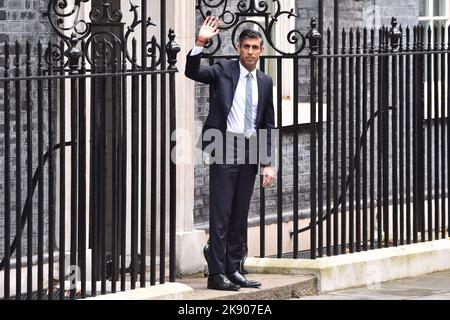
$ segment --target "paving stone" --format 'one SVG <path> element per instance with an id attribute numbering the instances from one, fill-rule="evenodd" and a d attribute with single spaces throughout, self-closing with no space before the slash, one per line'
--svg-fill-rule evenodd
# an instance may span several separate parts
<path id="1" fill-rule="evenodd" d="M 206 288 L 207 279 L 201 275 L 193 276 L 189 276 L 176 281 L 189 286 L 195 290 L 191 300 L 220 300 L 224 299 L 231 300 L 283 300 L 293 298 L 297 298 L 308 295 L 315 294 L 317 285 L 315 276 L 300 276 L 273 274 L 250 274 L 246 277 L 251 280 L 259 280 L 262 284 L 261 289 L 242 288 L 237 292 L 210 290 Z"/>
<path id="2" fill-rule="evenodd" d="M 331 292 L 321 295 L 315 295 L 301 298 L 301 300 L 450 300 L 450 271 L 444 271 L 410 278 L 392 281 L 380 284 L 372 288 L 364 287 Z"/>

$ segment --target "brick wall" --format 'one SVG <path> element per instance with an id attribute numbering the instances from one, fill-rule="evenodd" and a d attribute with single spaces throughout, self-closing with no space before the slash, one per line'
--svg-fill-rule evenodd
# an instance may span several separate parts
<path id="1" fill-rule="evenodd" d="M 20 57 L 20 64 L 23 71 L 25 64 L 25 44 L 28 40 L 32 46 L 32 73 L 36 73 L 37 42 L 41 40 L 45 45 L 50 39 L 55 40 L 51 27 L 48 21 L 42 14 L 47 11 L 47 0 L 0 0 L 0 76 L 4 76 L 4 53 L 5 41 L 10 43 L 10 70 L 13 75 L 13 64 L 14 44 L 17 40 L 21 46 Z M 4 201 L 5 197 L 4 172 L 4 144 L 4 91 L 2 82 L 0 90 L 0 178 L 0 233 L 0 259 L 3 258 L 4 248 Z M 15 236 L 16 224 L 15 218 L 16 206 L 16 194 L 15 167 L 17 150 L 15 144 L 15 114 L 16 110 L 15 99 L 11 98 L 11 105 L 11 225 L 11 240 Z M 33 133 L 32 137 L 34 154 L 33 159 L 33 172 L 37 168 L 37 95 L 36 82 L 33 82 L 32 99 L 33 112 L 32 121 Z M 26 142 L 27 134 L 22 130 L 21 161 L 21 171 L 22 179 L 21 183 L 22 197 L 21 207 L 23 208 L 27 191 L 26 172 L 27 158 L 26 154 L 27 146 Z M 33 232 L 33 252 L 37 251 L 37 190 L 33 202 L 34 221 Z M 22 129 L 26 129 L 25 83 L 21 82 L 22 118 Z M 45 98 L 44 103 L 44 148 L 46 149 L 48 136 L 47 129 L 48 108 Z M 47 224 L 48 218 L 47 201 L 45 200 L 44 225 L 44 242 L 47 247 Z M 23 255 L 26 251 L 26 226 L 22 239 Z M 14 83 L 11 83 L 10 97 L 15 97 Z M 48 178 L 45 177 L 45 198 L 48 194 L 47 190 Z"/>

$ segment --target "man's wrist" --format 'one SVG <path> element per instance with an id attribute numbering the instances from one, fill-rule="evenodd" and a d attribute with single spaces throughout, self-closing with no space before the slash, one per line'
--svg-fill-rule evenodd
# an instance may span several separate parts
<path id="1" fill-rule="evenodd" d="M 196 40 L 195 45 L 201 47 L 205 46 L 208 42 L 208 40 L 204 38 L 200 37 L 197 37 Z"/>

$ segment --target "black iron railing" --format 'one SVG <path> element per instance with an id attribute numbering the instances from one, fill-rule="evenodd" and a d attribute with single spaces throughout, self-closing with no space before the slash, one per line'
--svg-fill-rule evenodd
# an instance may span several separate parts
<path id="1" fill-rule="evenodd" d="M 305 231 L 310 233 L 310 254 L 311 258 L 413 243 L 448 238 L 448 217 L 449 150 L 447 142 L 449 118 L 448 70 L 450 53 L 448 45 L 443 40 L 450 31 L 444 28 L 426 30 L 423 26 L 403 29 L 398 27 L 397 20 L 393 17 L 391 28 L 371 29 L 343 30 L 341 40 L 342 54 L 331 54 L 331 31 L 327 31 L 326 54 L 320 55 L 313 41 L 311 45 L 311 107 L 323 114 L 326 107 L 327 121 L 320 116 L 316 122 L 312 109 L 311 114 L 311 221 L 309 226 L 301 230 L 295 229 L 292 234 L 295 238 Z M 312 70 L 323 60 L 326 89 L 322 92 L 326 105 L 316 103 L 317 76 Z M 327 149 L 325 154 L 317 153 L 316 146 Z M 319 140 L 316 135 L 325 136 L 325 140 Z M 378 45 L 374 42 L 377 33 Z"/>
<path id="2" fill-rule="evenodd" d="M 138 20 L 138 6 L 131 5 L 136 19 L 125 34 L 120 11 L 112 9 L 107 1 L 103 6 L 103 13 L 95 11 L 85 31 L 79 33 L 80 22 L 74 24 L 73 33 L 68 37 L 65 29 L 57 31 L 61 43 L 37 44 L 34 52 L 31 43 L 11 45 L 5 42 L 0 81 L 3 89 L 1 101 L 4 126 L 1 132 L 4 142 L 3 164 L 4 188 L 0 198 L 3 205 L 0 211 L 1 231 L 4 242 L 0 251 L 0 297 L 4 299 L 74 299 L 127 290 L 154 284 L 175 281 L 175 230 L 176 218 L 175 193 L 176 183 L 175 162 L 167 158 L 165 151 L 175 143 L 169 139 L 176 126 L 175 99 L 176 58 L 180 49 L 176 43 L 174 31 L 169 29 L 168 39 L 158 43 L 155 36 L 148 42 L 146 28 L 154 25 L 147 17 L 147 5 L 143 0 L 142 20 Z M 132 30 L 140 24 L 144 26 L 140 35 L 142 52 L 138 52 L 136 38 L 132 38 Z M 58 1 L 50 1 L 48 16 L 50 21 L 58 15 Z M 161 39 L 166 37 L 165 22 L 162 18 Z M 78 0 L 74 6 L 74 14 L 82 4 Z M 147 166 L 151 166 L 151 178 L 147 180 Z M 107 24 L 107 31 L 99 31 L 98 27 Z M 52 24 L 56 28 L 62 25 L 56 19 Z M 164 245 L 169 233 L 169 247 Z M 150 148 L 147 144 L 147 136 L 151 137 Z M 162 0 L 162 17 L 166 13 Z M 157 210 L 157 193 L 161 207 Z M 126 43 L 130 37 L 131 49 Z M 149 108 L 152 116 L 146 116 Z M 166 171 L 170 180 L 166 182 Z"/>

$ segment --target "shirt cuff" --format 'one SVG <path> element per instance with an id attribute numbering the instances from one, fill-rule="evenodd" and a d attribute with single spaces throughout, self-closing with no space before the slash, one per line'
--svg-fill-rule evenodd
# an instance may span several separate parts
<path id="1" fill-rule="evenodd" d="M 194 56 L 199 54 L 203 51 L 203 47 L 197 46 L 194 45 L 194 46 L 191 51 L 190 56 Z"/>

